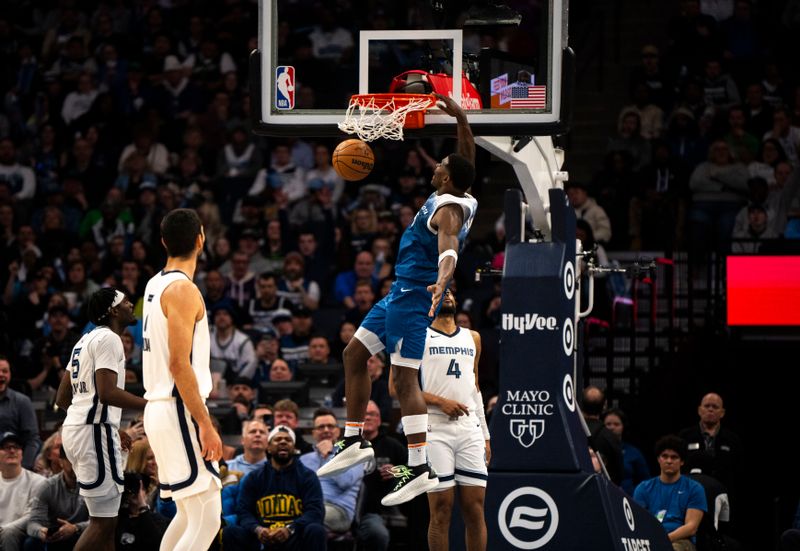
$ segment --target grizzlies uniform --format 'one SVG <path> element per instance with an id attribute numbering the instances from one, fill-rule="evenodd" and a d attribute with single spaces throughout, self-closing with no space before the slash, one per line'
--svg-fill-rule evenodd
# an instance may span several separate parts
<path id="1" fill-rule="evenodd" d="M 439 478 L 439 484 L 434 491 L 438 491 L 453 487 L 456 483 L 464 485 L 486 486 L 487 472 L 485 461 L 485 443 L 480 421 L 476 413 L 474 364 L 476 355 L 475 341 L 470 331 L 459 327 L 454 333 L 449 335 L 429 327 L 426 334 L 425 348 L 420 369 L 421 389 L 425 392 L 456 401 L 469 407 L 470 414 L 452 418 L 448 417 L 437 407 L 428 405 L 429 424 L 427 437 L 429 461 Z"/>
<path id="2" fill-rule="evenodd" d="M 390 352 L 392 365 L 418 368 L 423 355 L 426 328 L 430 325 L 429 311 L 431 304 L 431 294 L 426 287 L 435 283 L 438 276 L 438 261 L 439 255 L 437 231 L 431 225 L 431 220 L 438 209 L 445 205 L 454 204 L 461 206 L 464 214 L 462 227 L 458 234 L 459 252 L 462 248 L 475 216 L 477 201 L 469 194 L 459 197 L 449 194 L 438 195 L 433 193 L 417 213 L 413 221 L 403 233 L 395 269 L 396 279 L 388 295 L 373 307 L 362 322 L 355 335 L 373 355 L 385 349 Z"/>
<path id="3" fill-rule="evenodd" d="M 117 388 L 124 389 L 125 371 L 125 357 L 121 338 L 106 326 L 99 326 L 81 337 L 72 350 L 70 364 L 67 369 L 72 389 L 72 400 L 63 424 L 62 437 L 65 454 L 73 465 L 81 495 L 85 497 L 91 516 L 98 517 L 117 517 L 124 483 L 123 474 L 127 454 L 123 454 L 118 432 L 121 416 L 121 408 L 100 404 L 96 386 L 95 374 L 98 369 L 107 369 L 117 374 Z"/>
<path id="4" fill-rule="evenodd" d="M 166 288 L 175 281 L 189 278 L 182 271 L 161 271 L 149 280 L 144 293 L 143 326 L 143 380 L 147 402 L 144 415 L 144 427 L 158 465 L 159 483 L 162 497 L 182 498 L 206 491 L 213 479 L 221 487 L 217 463 L 207 461 L 202 457 L 197 424 L 182 401 L 169 368 L 169 355 L 167 319 L 161 307 L 161 297 Z M 212 382 L 209 364 L 210 352 L 210 338 L 207 312 L 200 321 L 195 322 L 191 356 L 191 363 L 197 382 L 200 397 L 205 401 L 212 388 Z"/>

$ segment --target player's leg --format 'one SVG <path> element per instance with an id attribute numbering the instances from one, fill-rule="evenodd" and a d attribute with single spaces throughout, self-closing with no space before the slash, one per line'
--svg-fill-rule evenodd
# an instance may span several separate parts
<path id="1" fill-rule="evenodd" d="M 459 503 L 465 526 L 466 547 L 467 551 L 482 551 L 486 550 L 487 532 L 484 515 L 485 488 L 488 477 L 488 471 L 486 466 L 485 443 L 480 425 L 475 417 L 471 417 L 458 424 L 461 428 L 461 438 L 455 441 L 457 445 L 455 452 L 455 480 L 458 485 Z"/>
<path id="2" fill-rule="evenodd" d="M 182 514 L 186 516 L 186 527 L 174 547 L 166 548 L 162 540 L 161 550 L 172 549 L 176 551 L 188 551 L 208 549 L 219 531 L 222 508 L 221 507 L 221 496 L 219 487 L 212 482 L 206 491 L 176 500 L 178 507 L 178 515 Z"/>
<path id="3" fill-rule="evenodd" d="M 188 524 L 188 514 L 186 513 L 183 500 L 175 500 L 176 504 L 176 514 L 170 522 L 162 538 L 160 546 L 160 551 L 171 551 L 177 548 L 178 543 L 185 532 Z"/>
<path id="4" fill-rule="evenodd" d="M 487 532 L 484 515 L 485 487 L 468 485 L 459 485 L 459 503 L 466 528 L 466 547 L 467 551 L 485 551 L 487 540 Z"/>
<path id="5" fill-rule="evenodd" d="M 427 406 L 424 400 L 419 383 L 419 370 L 411 367 L 399 365 L 392 365 L 393 380 L 401 410 L 404 432 L 409 446 L 408 466 L 421 465 L 427 461 L 427 455 L 425 446 L 427 434 Z"/>
<path id="6" fill-rule="evenodd" d="M 117 522 L 116 512 L 114 517 L 98 517 L 90 515 L 89 524 L 86 530 L 82 533 L 75 546 L 73 551 L 113 551 L 115 547 L 114 541 Z M 90 499 L 86 499 L 87 505 Z"/>
<path id="7" fill-rule="evenodd" d="M 428 532 L 428 544 L 430 551 L 449 551 L 449 531 L 455 490 L 453 486 L 440 491 L 429 492 L 427 495 L 429 504 L 430 518 Z"/>
<path id="8" fill-rule="evenodd" d="M 367 362 L 370 357 L 384 349 L 386 309 L 387 299 L 385 297 L 371 309 L 343 352 L 343 360 L 345 375 L 345 392 L 347 416 L 343 438 L 336 443 L 336 455 L 316 472 L 319 477 L 334 476 L 349 469 L 358 464 L 367 462 L 375 456 L 369 442 L 361 437 L 367 405 L 371 391 L 371 382 L 367 369 Z"/>
<path id="9" fill-rule="evenodd" d="M 361 434 L 359 428 L 363 428 L 363 421 L 371 391 L 371 382 L 367 368 L 367 362 L 373 354 L 359 338 L 354 335 L 343 352 L 343 360 L 345 375 L 345 388 L 347 419 L 344 437 Z"/>

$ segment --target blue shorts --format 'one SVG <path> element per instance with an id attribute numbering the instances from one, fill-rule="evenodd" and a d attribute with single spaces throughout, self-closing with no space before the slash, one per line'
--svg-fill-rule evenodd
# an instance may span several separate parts
<path id="1" fill-rule="evenodd" d="M 402 284 L 394 282 L 388 295 L 374 305 L 362 322 L 355 335 L 373 355 L 384 349 L 391 354 L 391 364 L 418 369 L 423 355 L 427 329 L 433 319 L 428 316 L 431 304 L 431 294 L 425 286 Z"/>

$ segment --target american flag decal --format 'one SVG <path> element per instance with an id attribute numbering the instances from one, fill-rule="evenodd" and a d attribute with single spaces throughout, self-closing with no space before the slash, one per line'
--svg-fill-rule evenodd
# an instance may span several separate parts
<path id="1" fill-rule="evenodd" d="M 513 109 L 544 109 L 546 105 L 546 85 L 532 85 L 530 86 L 513 86 L 511 92 L 511 103 L 510 107 Z"/>

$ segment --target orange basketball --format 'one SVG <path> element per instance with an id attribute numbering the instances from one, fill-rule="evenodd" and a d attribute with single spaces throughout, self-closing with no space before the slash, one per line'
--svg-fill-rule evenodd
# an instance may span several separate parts
<path id="1" fill-rule="evenodd" d="M 332 166 L 343 179 L 350 181 L 359 181 L 366 177 L 371 171 L 374 165 L 374 156 L 373 152 L 367 143 L 357 139 L 349 139 L 340 143 L 335 149 L 332 156 Z"/>

